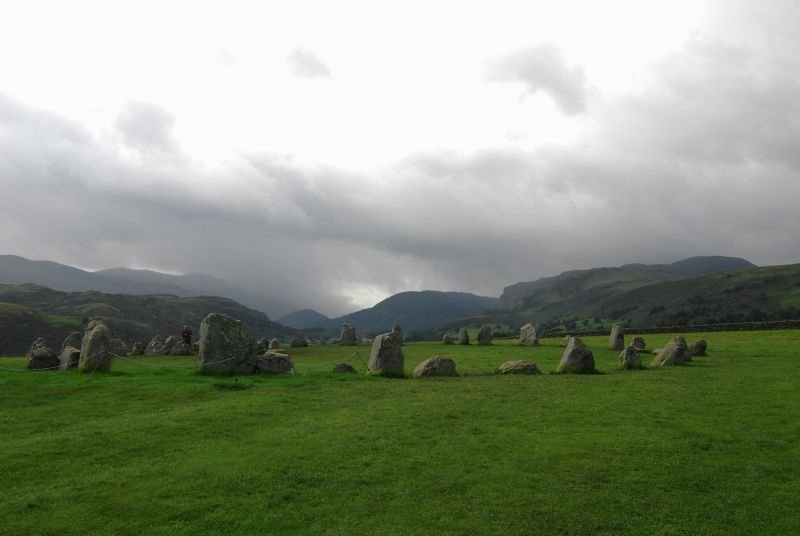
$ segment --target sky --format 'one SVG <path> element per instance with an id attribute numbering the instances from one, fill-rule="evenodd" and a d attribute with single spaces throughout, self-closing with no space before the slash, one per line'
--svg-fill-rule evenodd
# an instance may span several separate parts
<path id="1" fill-rule="evenodd" d="M 800 20 L 800 3 L 793 1 L 460 1 L 114 2 L 11 0 L 0 7 L 0 252 L 92 269 L 123 266 L 177 273 L 203 272 L 331 316 L 348 313 L 405 290 L 457 290 L 498 297 L 504 286 L 575 269 L 639 262 L 670 262 L 696 255 L 738 255 L 760 265 L 800 263 Z"/>

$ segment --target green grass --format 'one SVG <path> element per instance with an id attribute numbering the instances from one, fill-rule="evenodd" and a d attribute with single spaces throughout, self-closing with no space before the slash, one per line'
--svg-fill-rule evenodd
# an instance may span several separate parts
<path id="1" fill-rule="evenodd" d="M 0 534 L 640 534 L 665 535 L 716 534 L 795 534 L 800 521 L 796 500 L 800 486 L 800 364 L 798 331 L 689 334 L 688 339 L 706 338 L 710 354 L 682 367 L 636 371 L 616 371 L 616 352 L 606 349 L 607 336 L 583 339 L 594 352 L 600 375 L 497 376 L 493 370 L 505 360 L 530 359 L 545 373 L 554 369 L 562 352 L 557 339 L 545 339 L 543 347 L 520 347 L 513 340 L 487 347 L 413 343 L 404 347 L 407 371 L 434 354 L 454 357 L 462 377 L 415 380 L 329 374 L 334 362 L 357 350 L 366 361 L 370 348 L 325 346 L 291 350 L 296 376 L 224 378 L 199 376 L 190 368 L 164 368 L 117 361 L 111 374 L 58 373 L 0 372 Z M 141 358 L 152 365 L 191 366 L 193 358 Z M 649 347 L 661 347 L 671 336 L 645 335 Z M 23 359 L 5 359 L 1 367 L 23 368 Z M 358 358 L 348 361 L 362 371 Z"/>

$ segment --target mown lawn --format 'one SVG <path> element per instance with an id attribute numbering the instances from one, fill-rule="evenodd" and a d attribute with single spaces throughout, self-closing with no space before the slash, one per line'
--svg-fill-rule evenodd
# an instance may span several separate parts
<path id="1" fill-rule="evenodd" d="M 686 339 L 706 338 L 710 354 L 682 367 L 626 372 L 615 370 L 617 352 L 605 349 L 606 337 L 586 338 L 604 375 L 495 376 L 492 370 L 504 360 L 530 358 L 545 372 L 555 368 L 561 353 L 557 339 L 545 339 L 543 347 L 527 348 L 505 340 L 491 347 L 409 344 L 404 347 L 408 371 L 425 358 L 439 354 L 455 358 L 462 377 L 419 380 L 329 374 L 334 362 L 357 350 L 365 361 L 370 348 L 315 347 L 291 350 L 297 371 L 296 376 L 225 378 L 199 376 L 191 367 L 193 358 L 144 358 L 152 366 L 116 360 L 111 374 L 40 372 L 0 371 L 0 534 L 616 534 L 686 535 L 695 534 L 797 534 L 800 521 L 800 331 L 691 334 Z M 647 335 L 648 347 L 661 347 L 669 335 Z M 22 368 L 23 359 L 4 359 L 0 367 Z M 357 356 L 347 361 L 364 371 Z"/>

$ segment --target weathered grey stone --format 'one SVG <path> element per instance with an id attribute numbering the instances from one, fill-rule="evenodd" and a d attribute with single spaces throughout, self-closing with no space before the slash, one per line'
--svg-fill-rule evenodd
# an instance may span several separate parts
<path id="1" fill-rule="evenodd" d="M 463 327 L 459 329 L 458 340 L 458 344 L 461 345 L 468 345 L 470 344 L 470 340 L 469 335 L 467 328 Z"/>
<path id="2" fill-rule="evenodd" d="M 201 323 L 199 341 L 199 357 L 201 373 L 226 375 L 235 374 L 251 374 L 255 372 L 258 360 L 254 337 L 243 323 L 227 315 L 216 313 L 211 313 L 205 317 Z"/>
<path id="3" fill-rule="evenodd" d="M 577 337 L 570 337 L 569 341 L 564 351 L 560 362 L 556 370 L 557 373 L 591 373 L 595 371 L 595 363 L 593 355 L 590 349 Z"/>
<path id="4" fill-rule="evenodd" d="M 624 343 L 624 339 L 623 328 L 619 325 L 615 324 L 612 329 L 610 334 L 609 341 L 609 348 L 613 350 L 621 350 L 625 347 Z"/>
<path id="5" fill-rule="evenodd" d="M 535 346 L 539 345 L 539 337 L 536 329 L 531 323 L 527 323 L 520 328 L 520 344 L 528 346 Z"/>
<path id="6" fill-rule="evenodd" d="M 113 338 L 112 339 L 110 352 L 119 356 L 125 357 L 127 354 L 127 345 L 121 339 Z"/>
<path id="7" fill-rule="evenodd" d="M 268 351 L 269 350 L 281 350 L 282 348 L 280 342 L 277 338 L 272 338 L 269 343 Z"/>
<path id="8" fill-rule="evenodd" d="M 26 355 L 27 362 L 26 368 L 35 370 L 39 369 L 50 369 L 55 370 L 60 366 L 59 356 L 56 352 L 47 346 L 43 338 L 39 337 L 34 342 Z"/>
<path id="9" fill-rule="evenodd" d="M 82 341 L 83 335 L 79 332 L 72 332 L 65 338 L 60 349 L 64 350 L 67 346 L 68 347 L 80 348 Z"/>
<path id="10" fill-rule="evenodd" d="M 413 372 L 413 376 L 416 378 L 438 376 L 457 376 L 456 368 L 456 364 L 454 360 L 450 358 L 442 356 L 434 356 L 422 362 L 416 366 Z"/>
<path id="11" fill-rule="evenodd" d="M 169 355 L 174 347 L 180 339 L 175 336 L 168 336 L 164 342 L 164 354 Z"/>
<path id="12" fill-rule="evenodd" d="M 404 375 L 404 356 L 402 350 L 402 342 L 398 336 L 394 333 L 386 333 L 376 337 L 373 342 L 368 363 L 368 372 L 373 375 L 400 377 Z"/>
<path id="13" fill-rule="evenodd" d="M 346 363 L 338 363 L 334 366 L 333 371 L 335 373 L 357 373 L 356 369 L 350 365 Z"/>
<path id="14" fill-rule="evenodd" d="M 646 344 L 644 338 L 640 336 L 635 336 L 632 340 L 630 345 L 632 346 L 641 352 L 645 350 L 646 348 Z"/>
<path id="15" fill-rule="evenodd" d="M 144 355 L 150 356 L 161 355 L 166 355 L 167 351 L 166 350 L 165 341 L 162 336 L 157 334 L 149 342 L 145 350 Z"/>
<path id="16" fill-rule="evenodd" d="M 632 345 L 630 345 L 621 352 L 618 358 L 619 364 L 619 368 L 626 370 L 642 369 L 642 366 L 640 352 L 637 348 Z"/>
<path id="17" fill-rule="evenodd" d="M 110 372 L 113 358 L 109 351 L 112 347 L 112 337 L 110 328 L 100 320 L 93 320 L 87 326 L 82 342 L 80 353 L 79 369 L 83 371 Z"/>
<path id="18" fill-rule="evenodd" d="M 525 360 L 506 361 L 498 367 L 497 372 L 499 374 L 527 374 L 532 375 L 541 374 L 541 372 L 535 363 Z"/>
<path id="19" fill-rule="evenodd" d="M 356 345 L 357 338 L 355 328 L 351 325 L 347 323 L 343 323 L 341 327 L 340 338 L 340 345 Z"/>
<path id="20" fill-rule="evenodd" d="M 683 364 L 691 359 L 688 353 L 688 348 L 685 340 L 681 335 L 674 338 L 665 345 L 656 356 L 651 363 L 650 367 L 657 367 Z"/>
<path id="21" fill-rule="evenodd" d="M 483 326 L 477 333 L 477 345 L 492 345 L 492 333 L 491 328 L 487 326 Z"/>
<path id="22" fill-rule="evenodd" d="M 133 345 L 130 352 L 133 355 L 143 355 L 145 351 L 145 346 L 143 342 L 141 341 L 136 341 Z"/>
<path id="23" fill-rule="evenodd" d="M 256 341 L 256 351 L 258 355 L 265 353 L 269 350 L 269 340 L 265 338 L 263 338 Z"/>
<path id="24" fill-rule="evenodd" d="M 295 337 L 297 338 L 293 338 L 290 342 L 290 347 L 293 348 L 308 347 L 308 342 L 305 338 Z"/>
<path id="25" fill-rule="evenodd" d="M 392 327 L 392 333 L 394 333 L 399 339 L 401 343 L 401 345 L 404 341 L 404 336 L 401 324 L 397 323 L 394 323 Z"/>
<path id="26" fill-rule="evenodd" d="M 269 351 L 259 357 L 256 366 L 256 372 L 260 373 L 275 374 L 294 374 L 294 367 L 293 363 L 288 355 L 282 353 Z"/>
<path id="27" fill-rule="evenodd" d="M 705 356 L 707 348 L 707 342 L 704 340 L 698 340 L 689 345 L 688 350 L 688 354 L 691 358 L 691 356 Z"/>
<path id="28" fill-rule="evenodd" d="M 453 345 L 455 341 L 454 340 L 453 336 L 449 335 L 450 334 L 445 334 L 442 339 L 442 343 L 446 345 Z"/>
<path id="29" fill-rule="evenodd" d="M 182 339 L 178 339 L 170 350 L 169 355 L 177 356 L 181 356 L 192 355 L 191 346 Z"/>
<path id="30" fill-rule="evenodd" d="M 59 357 L 59 370 L 65 371 L 78 366 L 80 358 L 80 349 L 76 347 L 66 346 L 62 351 Z"/>

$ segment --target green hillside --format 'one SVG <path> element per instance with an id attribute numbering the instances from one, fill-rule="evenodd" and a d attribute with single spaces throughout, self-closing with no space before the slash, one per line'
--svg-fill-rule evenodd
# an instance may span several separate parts
<path id="1" fill-rule="evenodd" d="M 90 318 L 101 318 L 109 324 L 115 336 L 131 343 L 137 340 L 147 342 L 154 334 L 177 335 L 185 323 L 192 326 L 197 334 L 201 320 L 211 312 L 224 313 L 243 321 L 256 336 L 285 338 L 298 333 L 292 329 L 270 321 L 266 315 L 226 298 L 205 296 L 197 297 L 179 297 L 172 295 L 145 295 L 105 294 L 97 291 L 79 292 L 61 292 L 37 285 L 0 285 L 0 355 L 23 355 L 34 339 L 42 335 L 51 347 L 60 347 L 63 338 L 72 331 L 81 330 L 85 321 Z"/>

